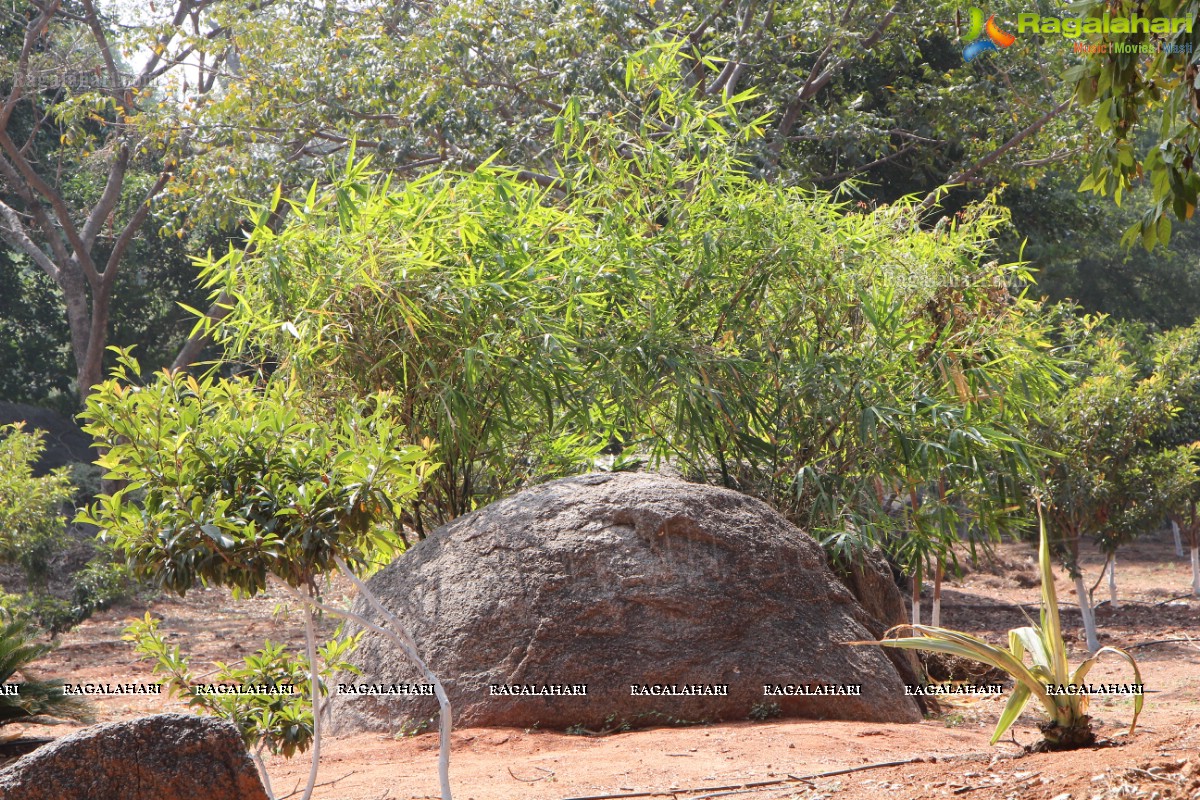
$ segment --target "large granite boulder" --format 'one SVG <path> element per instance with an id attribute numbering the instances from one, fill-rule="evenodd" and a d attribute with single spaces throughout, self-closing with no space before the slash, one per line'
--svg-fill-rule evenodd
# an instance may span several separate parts
<path id="1" fill-rule="evenodd" d="M 869 616 L 867 627 L 873 638 L 881 638 L 888 629 L 894 626 L 908 624 L 910 620 L 905 597 L 898 587 L 890 564 L 881 550 L 877 549 L 864 554 L 852 563 L 840 566 L 835 573 L 839 579 L 851 592 Z M 915 651 L 885 647 L 884 652 L 893 663 L 907 684 L 916 685 L 922 683 L 922 667 Z M 918 703 L 928 712 L 937 706 L 934 698 L 918 696 Z"/>
<path id="2" fill-rule="evenodd" d="M 35 474 L 42 475 L 56 468 L 79 462 L 90 463 L 97 455 L 92 449 L 93 440 L 79 428 L 73 419 L 51 410 L 23 404 L 0 403 L 0 426 L 23 421 L 25 432 L 40 430 L 44 435 L 45 450 L 35 465 Z"/>
<path id="3" fill-rule="evenodd" d="M 891 722 L 918 722 L 922 714 L 882 648 L 845 644 L 869 638 L 876 624 L 828 569 L 819 545 L 762 502 L 733 491 L 650 474 L 601 473 L 560 480 L 533 487 L 445 525 L 372 578 L 367 585 L 409 627 L 431 667 L 447 687 L 457 725 L 601 729 L 629 726 L 744 719 L 770 715 Z M 363 675 L 342 677 L 360 689 L 333 695 L 333 718 L 336 731 L 415 729 L 429 723 L 438 713 L 435 698 L 419 693 L 420 675 L 389 640 L 369 630 L 352 658 Z M 380 619 L 360 597 L 354 610 L 378 623 Z M 781 694 L 767 695 L 765 686 L 780 687 Z"/>
<path id="4" fill-rule="evenodd" d="M 107 723 L 86 728 L 38 749 L 0 771 L 0 800 L 200 800 L 268 800 L 257 772 L 234 725 L 226 721 L 182 714 L 161 714 L 126 722 Z"/>

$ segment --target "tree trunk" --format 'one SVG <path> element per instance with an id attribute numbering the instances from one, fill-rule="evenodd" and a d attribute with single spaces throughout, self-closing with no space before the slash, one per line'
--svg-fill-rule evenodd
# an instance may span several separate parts
<path id="1" fill-rule="evenodd" d="M 1099 649 L 1098 637 L 1094 614 L 1082 572 L 1078 571 L 1074 580 L 1079 606 L 1083 620 L 1088 651 L 1092 653 Z"/>
<path id="2" fill-rule="evenodd" d="M 257 768 L 267 796 L 271 800 L 277 800 L 271 782 L 270 777 L 262 757 L 262 752 L 263 746 L 260 744 L 251 755 L 251 757 Z"/>
<path id="3" fill-rule="evenodd" d="M 76 265 L 67 264 L 60 267 L 57 283 L 63 294 L 71 340 L 72 355 L 76 368 L 76 381 L 81 403 L 88 395 L 90 388 L 100 381 L 100 370 L 91 368 L 94 361 L 92 354 L 94 347 L 91 334 L 93 330 L 93 304 L 89 296 L 89 289 L 86 281 Z M 105 344 L 102 340 L 100 349 L 102 353 Z"/>
<path id="4" fill-rule="evenodd" d="M 1173 535 L 1176 554 L 1177 557 L 1184 557 L 1185 554 L 1179 525 L 1173 518 L 1170 522 Z"/>

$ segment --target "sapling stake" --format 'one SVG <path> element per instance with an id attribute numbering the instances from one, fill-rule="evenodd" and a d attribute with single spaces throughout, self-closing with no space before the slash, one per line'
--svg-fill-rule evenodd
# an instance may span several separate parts
<path id="1" fill-rule="evenodd" d="M 368 588 L 357 578 L 340 557 L 335 557 L 338 567 L 352 582 L 372 607 L 396 626 L 397 630 L 392 631 L 354 612 L 324 603 L 312 597 L 303 595 L 287 584 L 282 584 L 285 590 L 303 604 L 321 609 L 372 630 L 393 641 L 418 668 L 426 680 L 432 684 L 439 704 L 441 722 L 439 740 L 439 778 L 443 800 L 452 800 L 449 778 L 449 763 L 452 723 L 452 710 L 450 702 L 440 681 L 418 654 L 415 641 L 397 617 L 385 608 Z"/>
<path id="2" fill-rule="evenodd" d="M 944 563 L 940 556 L 937 561 L 934 586 L 933 601 L 931 616 L 931 625 L 935 627 L 940 627 L 942 585 L 944 574 Z"/>
<path id="3" fill-rule="evenodd" d="M 310 674 L 310 697 L 313 713 L 313 743 L 309 778 L 301 800 L 309 800 L 315 787 L 318 774 L 322 733 L 320 707 L 320 681 L 316 650 L 313 610 L 310 604 L 304 604 L 306 648 Z"/>
<path id="4" fill-rule="evenodd" d="M 1200 546 L 1193 544 L 1190 550 L 1192 573 L 1192 592 L 1194 596 L 1200 597 Z"/>
<path id="5" fill-rule="evenodd" d="M 1119 608 L 1116 578 L 1115 574 L 1117 562 L 1115 552 L 1110 556 L 1108 576 L 1108 584 L 1110 596 L 1110 606 L 1114 609 Z"/>
<path id="6" fill-rule="evenodd" d="M 921 612 L 920 598 L 922 586 L 922 572 L 921 565 L 917 564 L 912 579 L 911 608 L 912 624 L 920 624 Z"/>
<path id="7" fill-rule="evenodd" d="M 378 599 L 348 567 L 342 557 L 334 555 L 335 561 L 339 568 L 355 586 L 372 607 L 394 625 L 397 633 L 390 633 L 385 630 L 384 634 L 396 642 L 432 685 L 439 704 L 440 714 L 439 757 L 439 775 L 441 783 L 442 800 L 452 800 L 449 779 L 449 763 L 452 723 L 452 714 L 450 702 L 439 679 L 430 669 L 418 653 L 415 641 L 400 620 L 380 603 Z"/>

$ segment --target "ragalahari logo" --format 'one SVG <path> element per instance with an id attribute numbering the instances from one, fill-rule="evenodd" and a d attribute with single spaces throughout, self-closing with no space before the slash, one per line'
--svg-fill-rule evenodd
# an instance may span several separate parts
<path id="1" fill-rule="evenodd" d="M 969 11 L 970 26 L 964 40 L 969 42 L 963 52 L 964 59 L 969 62 L 985 52 L 992 51 L 1011 46 L 1016 40 L 1015 36 L 1000 29 L 996 23 L 994 15 L 988 17 L 985 23 L 982 9 L 972 6 Z"/>

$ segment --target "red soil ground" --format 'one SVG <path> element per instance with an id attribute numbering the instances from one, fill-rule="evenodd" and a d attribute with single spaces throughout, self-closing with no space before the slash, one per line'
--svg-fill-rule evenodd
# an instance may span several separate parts
<path id="1" fill-rule="evenodd" d="M 898 798 L 1019 798 L 1023 800 L 1200 799 L 1200 599 L 1186 597 L 1190 580 L 1187 560 L 1176 558 L 1167 534 L 1146 537 L 1121 554 L 1121 607 L 1098 609 L 1103 643 L 1134 649 L 1149 692 L 1136 734 L 1126 736 L 1132 706 L 1128 698 L 1093 698 L 1092 711 L 1105 746 L 1067 753 L 1027 754 L 1022 746 L 1038 741 L 1038 712 L 1032 703 L 1008 739 L 993 747 L 987 743 L 1005 698 L 979 698 L 945 704 L 941 713 L 913 726 L 819 721 L 779 721 L 655 729 L 595 737 L 531 730 L 471 729 L 455 731 L 451 771 L 458 800 L 562 800 L 587 797 L 710 798 L 877 800 L 883 794 Z M 358 735 L 326 740 L 318 796 L 324 800 L 381 800 L 437 797 L 437 735 L 413 736 Z M 152 603 L 147 610 L 163 620 L 160 628 L 192 655 L 194 671 L 202 674 L 214 660 L 233 661 L 268 638 L 301 644 L 299 618 L 277 613 L 278 596 L 234 602 L 225 591 L 209 590 Z M 1038 592 L 1032 551 L 1026 545 L 1006 544 L 998 550 L 998 561 L 946 584 L 942 624 L 978 634 L 998 644 L 1006 640 L 1006 630 L 1024 623 L 1018 603 L 1036 615 Z M 148 608 L 129 606 L 105 611 L 62 638 L 62 646 L 37 667 L 75 682 L 149 680 L 150 669 L 121 638 L 122 625 Z M 167 697 L 97 698 L 99 721 L 119 720 L 166 710 L 185 711 L 183 704 Z M 307 756 L 269 759 L 268 766 L 277 795 L 286 797 L 308 773 Z M 1093 682 L 1131 682 L 1129 672 L 1116 659 L 1093 670 Z M 1057 588 L 1064 605 L 1075 600 L 1071 583 L 1061 574 Z M 1073 636 L 1079 635 L 1079 613 L 1066 609 L 1063 623 Z M 71 727 L 22 729 L 23 734 L 61 735 Z M 1092 581 L 1100 574 L 1098 555 L 1085 564 Z M 1075 664 L 1086 654 L 1076 641 L 1071 660 Z"/>

